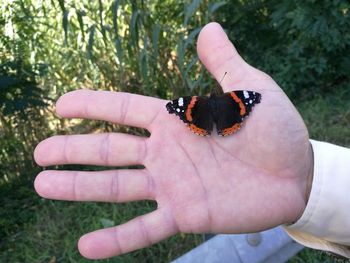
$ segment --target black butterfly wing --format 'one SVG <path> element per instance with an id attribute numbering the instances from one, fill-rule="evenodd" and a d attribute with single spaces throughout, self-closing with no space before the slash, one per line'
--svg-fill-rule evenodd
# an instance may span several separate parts
<path id="1" fill-rule="evenodd" d="M 205 136 L 210 134 L 213 128 L 213 120 L 210 107 L 208 103 L 209 98 L 204 96 L 191 96 L 179 98 L 167 103 L 166 107 L 169 113 L 177 115 L 180 119 L 186 123 L 191 131 L 199 135 Z"/>
<path id="2" fill-rule="evenodd" d="M 234 133 L 240 129 L 244 118 L 248 116 L 252 109 L 255 104 L 260 103 L 261 98 L 261 94 L 256 92 L 250 91 L 240 90 L 238 91 L 233 91 L 225 93 L 223 95 L 216 97 L 217 118 L 215 116 L 215 120 L 217 128 L 217 132 L 219 135 L 226 136 Z"/>
<path id="3" fill-rule="evenodd" d="M 245 108 L 245 114 L 242 115 L 243 118 L 247 116 L 248 116 L 252 109 L 256 104 L 260 103 L 261 99 L 261 94 L 257 92 L 252 91 L 240 90 L 236 90 L 238 91 L 234 91 L 234 92 L 236 95 L 242 102 Z"/>

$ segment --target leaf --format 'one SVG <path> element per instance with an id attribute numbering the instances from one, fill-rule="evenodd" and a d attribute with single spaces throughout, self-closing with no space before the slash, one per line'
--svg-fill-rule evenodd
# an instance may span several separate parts
<path id="1" fill-rule="evenodd" d="M 190 62 L 187 66 L 185 72 L 185 76 L 187 77 L 189 73 L 192 68 L 196 63 L 198 61 L 198 57 L 196 56 L 192 58 Z"/>
<path id="2" fill-rule="evenodd" d="M 64 1 L 65 0 L 59 0 L 59 5 L 63 14 L 62 19 L 62 25 L 64 32 L 64 45 L 67 45 L 68 27 L 68 19 L 69 11 L 65 8 Z"/>
<path id="3" fill-rule="evenodd" d="M 144 80 L 148 83 L 148 66 L 147 61 L 148 55 L 147 51 L 148 47 L 148 41 L 146 36 L 145 35 L 144 40 L 143 49 L 142 49 L 140 57 L 140 63 L 141 73 Z"/>
<path id="4" fill-rule="evenodd" d="M 146 49 L 142 49 L 141 51 L 140 58 L 140 68 L 142 77 L 145 82 L 148 82 L 148 72 L 147 57 L 147 53 Z"/>
<path id="5" fill-rule="evenodd" d="M 83 42 L 85 39 L 85 35 L 84 26 L 83 19 L 84 11 L 81 10 L 77 10 L 77 16 L 79 24 L 80 30 L 82 34 Z"/>
<path id="6" fill-rule="evenodd" d="M 186 49 L 189 44 L 191 44 L 194 39 L 199 33 L 201 31 L 202 27 L 198 28 L 197 28 L 191 31 L 191 32 L 186 39 L 184 45 L 184 49 Z"/>
<path id="7" fill-rule="evenodd" d="M 52 6 L 55 8 L 56 8 L 56 1 L 54 0 L 52 0 L 50 1 Z"/>
<path id="8" fill-rule="evenodd" d="M 87 51 L 88 53 L 88 58 L 91 59 L 92 59 L 93 48 L 94 40 L 95 30 L 96 26 L 94 25 L 92 25 L 89 30 L 90 31 L 88 43 L 88 47 Z"/>
<path id="9" fill-rule="evenodd" d="M 191 4 L 186 8 L 184 22 L 184 26 L 187 26 L 189 18 L 193 15 L 198 8 L 201 2 L 201 0 L 193 0 Z"/>
<path id="10" fill-rule="evenodd" d="M 63 14 L 66 10 L 64 3 L 64 0 L 58 0 L 61 10 L 63 12 Z"/>
<path id="11" fill-rule="evenodd" d="M 115 45 L 117 56 L 119 61 L 119 65 L 122 66 L 123 62 L 123 50 L 120 38 L 119 37 L 118 35 L 115 40 Z"/>
<path id="12" fill-rule="evenodd" d="M 99 11 L 100 25 L 101 31 L 103 38 L 105 45 L 107 41 L 106 38 L 106 30 L 103 23 L 103 7 L 102 0 L 99 0 Z"/>
<path id="13" fill-rule="evenodd" d="M 105 218 L 100 218 L 100 220 L 99 220 L 101 224 L 103 227 L 103 228 L 107 228 L 115 226 L 115 222 L 112 220 Z"/>
<path id="14" fill-rule="evenodd" d="M 67 40 L 68 34 L 68 19 L 69 11 L 65 10 L 63 13 L 63 17 L 62 24 L 64 31 L 64 42 L 66 46 L 68 43 L 68 38 Z"/>
<path id="15" fill-rule="evenodd" d="M 158 56 L 158 46 L 160 31 L 160 26 L 157 24 L 156 23 L 153 27 L 152 32 L 152 39 L 153 51 L 154 59 L 156 60 Z"/>
<path id="16" fill-rule="evenodd" d="M 113 26 L 115 35 L 118 35 L 118 19 L 117 21 L 118 16 L 119 0 L 115 0 L 112 5 L 112 12 Z"/>
<path id="17" fill-rule="evenodd" d="M 217 2 L 210 4 L 209 9 L 209 15 L 213 15 L 216 11 L 216 10 L 225 5 L 226 5 L 226 2 L 224 1 L 220 1 L 222 2 Z"/>
<path id="18" fill-rule="evenodd" d="M 183 71 L 184 61 L 185 51 L 183 42 L 184 42 L 182 38 L 183 36 L 183 34 L 181 33 L 179 38 L 181 39 L 178 41 L 177 50 L 177 60 L 178 66 L 182 75 L 183 76 L 184 76 Z"/>
<path id="19" fill-rule="evenodd" d="M 130 28 L 132 40 L 133 45 L 137 46 L 137 41 L 138 33 L 137 22 L 139 14 L 139 10 L 135 10 L 137 11 L 133 11 L 132 14 L 130 26 Z"/>

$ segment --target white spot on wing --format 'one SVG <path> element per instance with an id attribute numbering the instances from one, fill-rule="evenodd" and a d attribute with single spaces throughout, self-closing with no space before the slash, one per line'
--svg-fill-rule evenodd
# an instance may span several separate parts
<path id="1" fill-rule="evenodd" d="M 249 97 L 249 93 L 247 91 L 243 91 L 244 98 L 248 99 Z"/>
<path id="2" fill-rule="evenodd" d="M 178 100 L 178 104 L 181 108 L 184 104 L 184 102 L 183 98 L 179 98 Z"/>
<path id="3" fill-rule="evenodd" d="M 249 100 L 249 102 L 251 105 L 253 101 L 251 100 Z"/>
<path id="4" fill-rule="evenodd" d="M 178 112 L 180 112 L 180 109 L 178 108 L 175 110 Z"/>

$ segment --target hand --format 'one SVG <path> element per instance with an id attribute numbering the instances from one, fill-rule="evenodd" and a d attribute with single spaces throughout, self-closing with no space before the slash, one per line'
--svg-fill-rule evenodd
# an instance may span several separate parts
<path id="1" fill-rule="evenodd" d="M 92 201 L 123 202 L 146 199 L 157 200 L 158 208 L 152 212 L 115 227 L 103 229 L 84 235 L 79 241 L 79 250 L 85 257 L 97 259 L 114 256 L 150 245 L 179 232 L 202 233 L 236 233 L 260 231 L 282 224 L 295 222 L 303 213 L 307 200 L 307 184 L 312 165 L 312 153 L 308 139 L 308 132 L 299 114 L 284 93 L 269 76 L 247 64 L 239 55 L 220 26 L 210 22 L 201 32 L 198 41 L 198 53 L 201 61 L 218 81 L 227 72 L 225 79 L 220 83 L 225 91 L 244 89 L 262 93 L 262 101 L 253 110 L 241 129 L 236 134 L 226 137 L 220 137 L 214 134 L 210 137 L 200 137 L 190 132 L 176 116 L 168 114 L 165 107 L 167 101 L 133 94 L 83 90 L 67 93 L 57 101 L 57 111 L 60 116 L 68 118 L 74 117 L 103 120 L 126 125 L 147 128 L 152 134 L 147 138 L 118 133 L 79 135 L 55 136 L 42 141 L 35 150 L 36 163 L 43 166 L 63 164 L 86 164 L 120 166 L 142 164 L 146 169 L 90 172 L 46 170 L 40 173 L 35 180 L 36 191 L 45 198 L 78 201 Z"/>

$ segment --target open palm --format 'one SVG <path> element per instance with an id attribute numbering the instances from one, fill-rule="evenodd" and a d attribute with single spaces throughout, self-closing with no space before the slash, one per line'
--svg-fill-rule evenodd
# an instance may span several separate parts
<path id="1" fill-rule="evenodd" d="M 301 216 L 306 204 L 306 184 L 312 161 L 312 156 L 306 127 L 296 110 L 280 88 L 269 76 L 245 63 L 218 24 L 212 23 L 204 27 L 198 39 L 198 53 L 202 62 L 215 78 L 220 79 L 226 71 L 227 75 L 221 84 L 225 92 L 242 89 L 256 91 L 262 94 L 262 102 L 255 107 L 239 132 L 227 137 L 220 137 L 214 134 L 210 137 L 201 137 L 191 133 L 176 116 L 168 114 L 165 107 L 166 101 L 134 94 L 81 90 L 65 94 L 57 103 L 57 112 L 63 117 L 76 117 L 105 120 L 121 124 L 146 128 L 151 132 L 151 137 L 147 138 L 117 133 L 82 135 L 55 136 L 42 141 L 35 150 L 35 158 L 38 164 L 43 166 L 70 163 L 121 166 L 136 164 L 143 164 L 146 169 L 90 172 L 56 171 L 48 170 L 39 174 L 35 182 L 36 191 L 44 197 L 64 200 L 122 202 L 146 199 L 157 200 L 158 208 L 154 211 L 116 227 L 99 230 L 85 235 L 79 240 L 79 250 L 85 256 L 91 258 L 102 258 L 109 257 L 147 246 L 179 232 L 241 233 L 263 230 L 280 224 L 293 222 Z"/>

